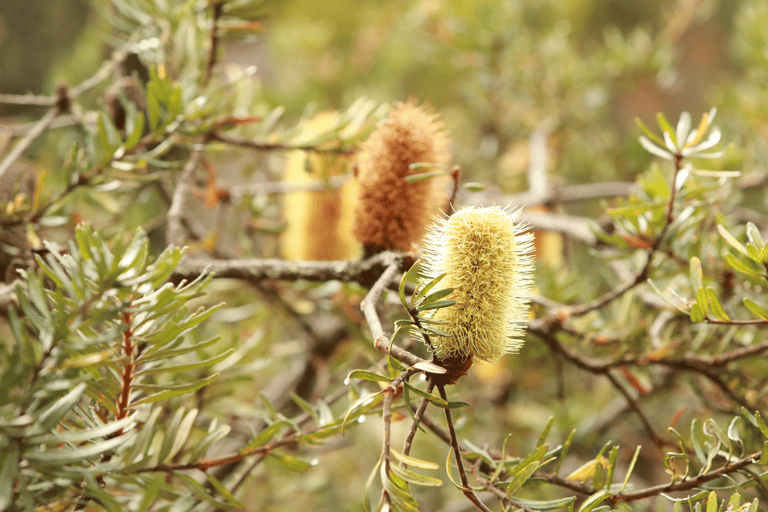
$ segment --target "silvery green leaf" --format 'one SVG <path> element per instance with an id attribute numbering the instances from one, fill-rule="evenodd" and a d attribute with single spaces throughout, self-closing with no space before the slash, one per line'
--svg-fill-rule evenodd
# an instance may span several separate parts
<path id="1" fill-rule="evenodd" d="M 691 173 L 692 167 L 690 164 L 686 164 L 677 174 L 675 181 L 675 189 L 679 191 L 680 190 Z"/>
<path id="2" fill-rule="evenodd" d="M 707 139 L 700 143 L 694 146 L 685 148 L 681 151 L 682 155 L 685 156 L 694 155 L 699 152 L 709 149 L 713 147 L 720 141 L 722 134 L 719 128 L 715 127 L 710 134 Z"/>
<path id="3" fill-rule="evenodd" d="M 644 136 L 640 136 L 639 141 L 645 150 L 654 155 L 661 158 L 672 161 L 673 157 L 671 153 L 657 146 L 651 142 L 648 138 Z"/>
<path id="4" fill-rule="evenodd" d="M 680 144 L 687 139 L 691 129 L 691 116 L 689 112 L 685 111 L 681 113 L 676 129 L 676 139 Z"/>
<path id="5" fill-rule="evenodd" d="M 678 149 L 676 144 L 671 135 L 669 132 L 665 131 L 663 134 L 664 139 L 665 143 L 667 149 L 674 154 L 677 153 Z"/>

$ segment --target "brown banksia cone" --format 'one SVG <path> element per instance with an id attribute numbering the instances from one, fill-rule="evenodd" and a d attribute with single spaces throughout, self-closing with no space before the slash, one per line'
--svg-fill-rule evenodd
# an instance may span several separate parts
<path id="1" fill-rule="evenodd" d="M 431 170 L 422 168 L 410 169 L 411 164 L 421 163 L 444 167 L 449 163 L 449 138 L 436 114 L 421 106 L 409 102 L 396 104 L 389 113 L 388 119 L 381 123 L 362 146 L 358 156 L 358 178 L 362 191 L 354 216 L 354 234 L 363 245 L 367 255 L 385 250 L 410 251 L 417 247 L 431 219 L 445 204 L 447 197 L 446 189 L 451 177 L 445 176 L 409 183 L 404 180 L 410 175 L 423 173 Z"/>
<path id="2" fill-rule="evenodd" d="M 285 259 L 300 260 L 345 260 L 360 256 L 360 246 L 351 234 L 352 217 L 359 187 L 355 180 L 347 179 L 341 187 L 318 190 L 288 192 L 284 197 L 284 219 L 288 225 L 282 235 L 282 252 Z M 285 174 L 285 180 L 294 185 L 324 180 L 331 182 L 347 174 L 352 160 L 348 155 L 295 151 L 288 156 Z M 339 124 L 339 114 L 334 112 L 317 114 L 304 128 L 306 136 L 320 135 L 333 129 Z"/>

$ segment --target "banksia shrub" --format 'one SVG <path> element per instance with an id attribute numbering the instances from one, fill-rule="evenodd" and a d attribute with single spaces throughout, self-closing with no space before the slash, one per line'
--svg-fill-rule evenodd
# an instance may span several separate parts
<path id="1" fill-rule="evenodd" d="M 432 216 L 445 206 L 447 179 L 443 177 L 408 183 L 406 176 L 423 173 L 425 169 L 410 169 L 410 164 L 423 163 L 445 166 L 449 163 L 448 137 L 437 117 L 423 106 L 407 103 L 395 105 L 389 114 L 389 118 L 376 129 L 362 146 L 358 159 L 358 178 L 361 188 L 361 195 L 355 212 L 354 225 L 354 234 L 363 244 L 367 254 L 385 250 L 409 251 L 418 245 Z"/>
<path id="2" fill-rule="evenodd" d="M 360 247 L 352 235 L 352 218 L 359 187 L 356 181 L 349 179 L 341 187 L 333 189 L 289 192 L 284 198 L 284 218 L 287 225 L 282 237 L 282 253 L 285 258 L 295 260 L 345 260 L 359 256 Z M 293 184 L 300 184 L 323 180 L 329 180 L 347 174 L 350 163 L 350 156 L 301 151 L 294 151 L 288 157 L 285 174 L 286 181 Z M 319 114 L 304 127 L 306 136 L 325 133 L 339 124 L 339 115 L 335 112 Z"/>
<path id="3" fill-rule="evenodd" d="M 444 274 L 439 287 L 453 288 L 453 293 L 446 298 L 456 300 L 453 306 L 437 309 L 432 319 L 441 322 L 435 327 L 450 336 L 430 336 L 431 348 L 436 358 L 452 371 L 456 366 L 466 370 L 474 360 L 493 363 L 506 353 L 515 352 L 519 349 L 527 320 L 531 292 L 533 263 L 531 255 L 533 244 L 533 234 L 523 232 L 525 228 L 514 222 L 519 213 L 496 206 L 482 208 L 468 207 L 432 225 L 425 239 L 425 254 L 422 275 L 428 281 Z"/>

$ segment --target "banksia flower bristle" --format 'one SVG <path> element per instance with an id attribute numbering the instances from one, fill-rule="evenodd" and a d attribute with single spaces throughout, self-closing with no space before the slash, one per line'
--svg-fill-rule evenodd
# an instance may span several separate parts
<path id="1" fill-rule="evenodd" d="M 437 178 L 409 183 L 404 180 L 407 176 L 426 172 L 431 169 L 410 169 L 408 165 L 416 163 L 427 163 L 445 167 L 449 162 L 448 137 L 436 115 L 427 111 L 423 106 L 407 103 L 395 105 L 389 114 L 389 118 L 376 129 L 362 146 L 358 159 L 358 179 L 361 186 L 361 194 L 355 214 L 354 225 L 355 236 L 363 243 L 368 253 L 389 249 L 408 252 L 418 245 L 433 214 L 438 213 L 448 199 L 445 189 L 449 179 Z"/>
<path id="2" fill-rule="evenodd" d="M 519 337 L 523 335 L 528 315 L 531 292 L 533 263 L 531 256 L 533 237 L 530 233 L 523 233 L 525 227 L 514 223 L 520 211 L 510 212 L 500 206 L 478 208 L 467 207 L 433 225 L 426 237 L 423 277 L 430 280 L 446 273 L 437 287 L 453 289 L 453 293 L 445 298 L 456 300 L 454 305 L 436 310 L 434 319 L 443 321 L 435 327 L 451 336 L 430 336 L 433 351 L 438 361 L 474 360 L 493 363 L 506 353 L 517 351 L 522 344 Z"/>

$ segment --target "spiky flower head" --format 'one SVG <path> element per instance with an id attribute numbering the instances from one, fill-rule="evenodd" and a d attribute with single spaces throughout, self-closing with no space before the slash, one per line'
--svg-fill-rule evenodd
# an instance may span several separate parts
<path id="1" fill-rule="evenodd" d="M 514 222 L 519 215 L 520 210 L 512 212 L 502 207 L 467 207 L 432 225 L 425 239 L 425 254 L 422 272 L 424 279 L 430 280 L 445 274 L 439 284 L 439 288 L 453 288 L 453 293 L 448 298 L 457 301 L 454 305 L 436 310 L 434 319 L 444 322 L 435 327 L 451 336 L 431 336 L 432 349 L 439 360 L 477 360 L 490 363 L 495 362 L 505 353 L 516 352 L 523 342 L 518 338 L 523 335 L 527 321 L 531 293 L 533 263 L 531 254 L 533 235 L 524 232 L 526 228 Z"/>
<path id="2" fill-rule="evenodd" d="M 371 251 L 390 249 L 408 252 L 419 243 L 431 218 L 446 201 L 445 187 L 447 182 L 441 178 L 408 183 L 404 180 L 409 175 L 423 173 L 424 169 L 410 169 L 410 165 L 416 163 L 426 163 L 446 166 L 449 162 L 448 137 L 436 115 L 425 108 L 409 102 L 396 104 L 390 111 L 388 119 L 378 126 L 362 146 L 358 158 L 358 179 L 361 186 L 361 194 L 355 214 L 354 227 L 355 236 Z"/>

